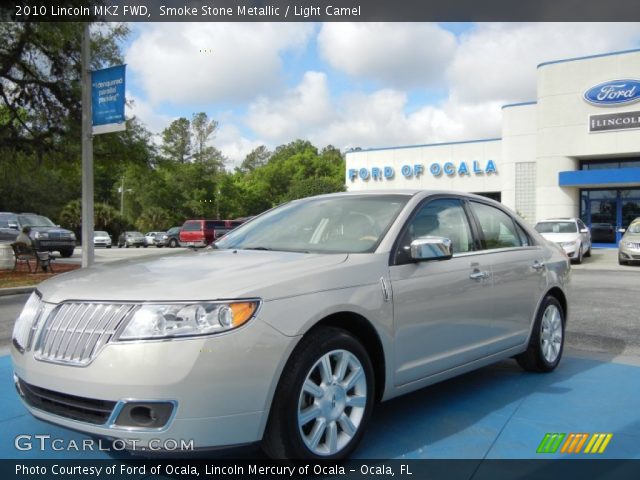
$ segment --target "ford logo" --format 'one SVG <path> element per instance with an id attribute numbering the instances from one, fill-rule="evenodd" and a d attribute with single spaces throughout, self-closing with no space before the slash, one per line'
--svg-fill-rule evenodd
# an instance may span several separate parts
<path id="1" fill-rule="evenodd" d="M 584 94 L 584 99 L 589 103 L 599 106 L 611 106 L 636 102 L 640 100 L 640 80 L 630 79 L 623 79 L 621 80 L 614 80 L 599 84 L 587 90 Z"/>

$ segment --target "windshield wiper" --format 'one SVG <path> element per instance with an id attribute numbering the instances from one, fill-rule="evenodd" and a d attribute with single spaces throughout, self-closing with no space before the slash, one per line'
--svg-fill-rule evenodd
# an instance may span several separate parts
<path id="1" fill-rule="evenodd" d="M 270 248 L 261 246 L 256 246 L 258 247 L 245 247 L 240 249 L 247 250 L 252 250 L 267 251 L 271 251 L 274 249 Z"/>

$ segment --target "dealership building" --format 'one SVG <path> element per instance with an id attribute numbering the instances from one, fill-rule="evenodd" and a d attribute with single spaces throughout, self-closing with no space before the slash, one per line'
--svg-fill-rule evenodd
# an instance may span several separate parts
<path id="1" fill-rule="evenodd" d="M 502 106 L 502 137 L 497 138 L 422 145 L 352 150 L 346 154 L 346 183 L 349 191 L 411 188 L 449 190 L 477 193 L 500 201 L 532 223 L 550 217 L 580 217 L 592 228 L 593 242 L 614 245 L 619 241 L 621 228 L 640 215 L 640 49 L 541 63 L 537 69 L 537 97 L 534 101 Z"/>

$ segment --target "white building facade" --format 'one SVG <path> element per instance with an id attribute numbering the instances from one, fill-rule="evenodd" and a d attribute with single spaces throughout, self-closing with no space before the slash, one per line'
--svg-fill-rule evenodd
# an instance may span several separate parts
<path id="1" fill-rule="evenodd" d="M 543 63 L 537 69 L 537 101 L 503 106 L 502 111 L 502 136 L 498 138 L 427 145 L 408 146 L 350 151 L 346 156 L 346 183 L 348 191 L 414 188 L 464 191 L 485 195 L 500 201 L 532 223 L 549 217 L 581 217 L 592 230 L 594 243 L 616 245 L 621 235 L 619 231 L 640 215 L 640 49 Z"/>

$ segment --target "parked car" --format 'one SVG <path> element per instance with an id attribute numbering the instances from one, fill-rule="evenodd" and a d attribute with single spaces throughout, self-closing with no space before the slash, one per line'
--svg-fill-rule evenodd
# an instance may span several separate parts
<path id="1" fill-rule="evenodd" d="M 149 232 L 145 234 L 145 242 L 147 246 L 155 245 L 158 249 L 164 246 L 163 240 L 162 242 L 161 238 L 162 239 L 165 232 Z"/>
<path id="2" fill-rule="evenodd" d="M 13 242 L 16 238 L 21 230 L 26 226 L 30 226 L 31 230 L 30 237 L 36 250 L 49 252 L 58 251 L 62 257 L 68 258 L 72 256 L 75 248 L 76 240 L 75 234 L 71 231 L 60 227 L 56 225 L 48 218 L 44 216 L 32 213 L 22 213 L 0 212 L 0 240 L 4 240 Z"/>
<path id="3" fill-rule="evenodd" d="M 622 265 L 640 262 L 640 217 L 634 219 L 624 233 L 624 234 L 619 243 L 619 264 Z"/>
<path id="4" fill-rule="evenodd" d="M 539 222 L 535 225 L 535 229 L 545 238 L 561 246 L 571 260 L 578 264 L 582 263 L 584 257 L 591 257 L 592 243 L 590 229 L 578 218 L 556 218 L 546 220 Z"/>
<path id="5" fill-rule="evenodd" d="M 29 411 L 38 418 L 90 434 L 138 442 L 139 448 L 163 439 L 190 438 L 196 448 L 261 442 L 266 452 L 276 458 L 340 459 L 349 455 L 361 439 L 376 401 L 383 401 L 513 356 L 526 371 L 549 372 L 556 368 L 562 356 L 569 307 L 565 291 L 571 264 L 559 246 L 547 241 L 499 203 L 471 194 L 419 191 L 395 193 L 338 193 L 293 201 L 266 212 L 217 241 L 213 249 L 75 271 L 39 284 L 15 323 L 11 352 L 17 390 Z M 77 335 L 88 328 L 92 335 Z"/>
<path id="6" fill-rule="evenodd" d="M 94 237 L 93 239 L 94 247 L 101 247 L 112 248 L 112 241 L 110 235 L 105 231 L 94 231 Z"/>
<path id="7" fill-rule="evenodd" d="M 199 247 L 204 247 L 212 243 L 244 222 L 240 220 L 200 220 L 187 220 L 183 225 L 179 235 L 180 244 L 184 246 Z"/>
<path id="8" fill-rule="evenodd" d="M 127 248 L 135 246 L 137 248 L 142 247 L 146 248 L 147 246 L 144 235 L 140 232 L 136 231 L 126 231 L 121 233 L 118 239 L 118 249 L 123 247 Z"/>
<path id="9" fill-rule="evenodd" d="M 179 237 L 181 226 L 177 226 L 169 229 L 165 234 L 161 236 L 160 240 L 163 244 L 163 245 L 167 247 L 174 248 L 179 246 Z"/>

